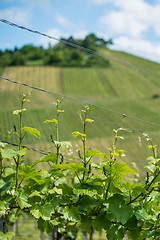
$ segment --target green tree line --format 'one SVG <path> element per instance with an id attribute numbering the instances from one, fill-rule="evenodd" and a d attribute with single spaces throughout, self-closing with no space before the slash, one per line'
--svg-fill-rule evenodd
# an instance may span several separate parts
<path id="1" fill-rule="evenodd" d="M 97 48 L 108 47 L 108 45 L 113 44 L 112 40 L 110 39 L 107 41 L 102 38 L 98 38 L 94 33 L 88 35 L 82 40 L 78 39 L 74 39 L 72 36 L 67 39 L 61 38 L 62 41 L 53 46 L 49 45 L 47 49 L 45 49 L 41 46 L 37 47 L 30 44 L 22 47 L 18 49 L 16 46 L 14 50 L 7 49 L 4 51 L 0 51 L 0 66 L 4 67 L 5 66 L 23 66 L 28 65 L 59 66 L 63 67 L 70 66 L 90 67 L 95 66 L 109 66 L 109 61 L 89 54 L 86 54 L 83 50 L 74 48 L 70 46 L 63 43 L 63 40 L 67 41 L 70 43 L 76 44 L 89 49 L 93 50 L 97 50 Z"/>

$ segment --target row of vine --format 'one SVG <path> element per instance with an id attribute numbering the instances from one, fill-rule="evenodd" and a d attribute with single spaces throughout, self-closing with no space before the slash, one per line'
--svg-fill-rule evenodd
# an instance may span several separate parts
<path id="1" fill-rule="evenodd" d="M 60 116 L 64 111 L 60 109 L 62 101 L 57 99 L 55 104 L 56 110 L 56 117 L 50 120 L 45 120 L 45 124 L 53 124 L 55 128 L 55 137 L 51 134 L 51 140 L 55 148 L 55 153 L 51 153 L 33 162 L 32 165 L 28 165 L 25 159 L 26 149 L 21 146 L 27 133 L 39 138 L 41 133 L 36 129 L 27 126 L 23 126 L 23 115 L 26 111 L 24 104 L 29 101 L 28 97 L 31 93 L 19 95 L 21 104 L 20 109 L 13 111 L 13 115 L 19 116 L 19 129 L 14 125 L 14 133 L 17 137 L 19 142 L 19 148 L 15 149 L 7 148 L 6 144 L 0 142 L 0 169 L 1 173 L 0 180 L 0 239 L 5 239 L 9 240 L 13 238 L 14 233 L 9 231 L 10 224 L 16 221 L 21 213 L 26 214 L 30 214 L 37 220 L 38 228 L 44 232 L 52 232 L 52 239 L 76 239 L 79 230 L 90 233 L 94 230 L 99 231 L 105 230 L 107 240 L 123 239 L 125 235 L 131 240 L 156 239 L 160 239 L 160 159 L 158 156 L 160 153 L 156 145 L 154 145 L 151 138 L 145 133 L 143 135 L 149 143 L 149 147 L 153 154 L 147 158 L 148 162 L 146 169 L 146 177 L 142 182 L 138 179 L 136 172 L 125 163 L 117 160 L 125 156 L 124 151 L 117 148 L 117 141 L 124 139 L 119 133 L 129 130 L 121 128 L 112 130 L 114 134 L 112 146 L 107 149 L 108 153 L 104 153 L 94 149 L 87 150 L 87 124 L 93 124 L 94 120 L 87 117 L 92 109 L 87 105 L 81 112 L 80 116 L 83 128 L 83 133 L 76 131 L 71 134 L 75 138 L 81 138 L 82 146 L 78 153 L 79 163 L 69 163 L 64 161 L 63 151 L 71 146 L 71 143 L 67 141 L 60 141 L 59 132 L 59 120 Z M 49 166 L 49 171 L 41 170 L 36 170 L 36 164 L 47 162 Z M 100 164 L 93 162 L 95 158 L 101 159 Z"/>

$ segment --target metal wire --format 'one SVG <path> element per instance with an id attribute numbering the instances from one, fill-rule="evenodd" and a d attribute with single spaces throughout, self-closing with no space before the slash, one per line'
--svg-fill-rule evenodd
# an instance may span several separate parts
<path id="1" fill-rule="evenodd" d="M 21 25 L 16 24 L 5 19 L 0 19 L 0 22 L 7 24 L 11 26 L 16 27 L 21 29 L 26 30 L 35 34 L 38 34 L 51 39 L 55 40 L 59 42 L 61 42 L 69 46 L 76 48 L 93 55 L 107 59 L 113 62 L 115 62 L 122 65 L 135 70 L 138 71 L 155 76 L 160 77 L 160 74 L 149 70 L 144 68 L 139 67 L 132 64 L 130 64 L 126 62 L 113 58 L 109 56 L 95 51 L 81 46 L 63 39 L 61 39 L 48 35 L 36 30 L 33 30 L 24 26 L 19 26 Z"/>
<path id="2" fill-rule="evenodd" d="M 27 145 L 23 145 L 20 147 L 25 148 L 29 150 L 37 152 L 42 154 L 45 155 L 51 154 L 52 152 L 47 151 L 38 149 L 31 147 L 25 146 Z M 0 142 L 9 144 L 10 145 L 17 147 L 19 147 L 19 145 L 17 144 L 2 140 L 0 140 Z M 71 159 L 72 159 L 76 160 L 75 159 L 74 157 L 69 157 L 70 158 L 69 160 L 68 157 L 68 156 L 64 155 L 62 155 L 66 158 L 64 160 L 71 162 L 76 162 L 72 160 Z M 77 160 L 80 160 L 78 157 Z"/>
<path id="3" fill-rule="evenodd" d="M 135 120 L 145 123 L 155 126 L 160 127 L 160 124 L 155 123 L 145 120 L 138 118 L 128 115 L 127 115 L 124 113 L 118 112 L 96 104 L 90 103 L 86 101 L 85 101 L 75 98 L 65 95 L 57 93 L 50 91 L 44 89 L 29 85 L 25 83 L 21 83 L 7 78 L 5 77 L 0 76 L 1 79 L 17 84 L 25 86 L 33 89 L 47 93 L 56 95 L 62 97 L 75 101 L 85 104 L 101 109 L 105 110 L 106 111 L 112 112 L 112 113 L 120 115 L 123 117 L 125 117 Z"/>
<path id="4" fill-rule="evenodd" d="M 51 152 L 46 151 L 44 150 L 36 149 L 32 147 L 28 147 L 28 146 L 23 145 L 20 147 L 24 148 L 28 148 L 26 149 L 30 150 L 41 153 L 42 154 L 47 155 L 51 153 Z M 0 140 L 0 142 L 9 144 L 10 145 L 18 147 L 20 146 L 17 144 L 2 140 Z"/>

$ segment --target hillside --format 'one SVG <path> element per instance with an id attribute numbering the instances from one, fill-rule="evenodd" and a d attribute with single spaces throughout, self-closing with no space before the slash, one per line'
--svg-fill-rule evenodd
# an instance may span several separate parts
<path id="1" fill-rule="evenodd" d="M 1 75 L 10 79 L 21 82 L 47 90 L 82 100 L 138 118 L 139 118 L 159 124 L 160 114 L 159 108 L 160 104 L 160 78 L 149 75 L 127 68 L 114 62 L 110 62 L 110 67 L 101 67 L 83 68 L 77 67 L 67 68 L 63 67 L 25 66 L 5 67 L 1 70 Z M 126 118 L 106 110 L 96 108 L 90 115 L 96 121 L 88 129 L 88 148 L 92 147 L 107 152 L 107 148 L 111 145 L 112 133 L 113 128 L 123 127 L 131 129 L 134 133 L 124 133 L 125 140 L 120 142 L 120 148 L 126 149 L 127 157 L 123 160 L 130 163 L 136 162 L 138 168 L 142 168 L 149 152 L 146 147 L 147 143 L 142 138 L 142 147 L 137 137 L 142 136 L 142 131 L 148 132 L 156 144 L 160 145 L 159 132 L 160 134 L 160 128 L 130 118 Z M 31 103 L 26 105 L 27 111 L 24 115 L 26 125 L 37 128 L 41 132 L 41 136 L 40 140 L 27 136 L 24 144 L 42 149 L 51 150 L 50 135 L 54 133 L 54 126 L 43 124 L 44 120 L 54 118 L 55 109 L 53 103 L 57 96 L 20 86 L 21 93 L 33 92 L 30 97 Z M 18 127 L 18 121 L 17 117 L 12 115 L 13 110 L 19 109 L 18 85 L 7 82 L 1 79 L 0 84 L 0 103 L 1 115 L 0 119 L 1 125 L 1 140 L 7 139 L 12 142 L 16 142 L 16 136 L 11 133 L 10 138 L 4 136 L 7 130 L 13 129 L 14 124 Z M 66 111 L 61 117 L 61 126 L 60 135 L 61 140 L 68 140 L 72 141 L 75 147 L 76 142 L 71 136 L 72 131 L 81 131 L 80 119 L 78 113 L 85 105 L 82 103 L 64 98 L 61 108 Z M 102 53 L 112 57 L 146 69 L 160 73 L 160 65 L 156 63 L 128 54 L 103 48 L 98 48 Z"/>

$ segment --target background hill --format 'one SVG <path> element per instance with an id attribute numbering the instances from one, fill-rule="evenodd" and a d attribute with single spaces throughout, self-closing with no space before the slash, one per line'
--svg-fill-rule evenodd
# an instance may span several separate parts
<path id="1" fill-rule="evenodd" d="M 58 65 L 46 66 L 2 66 L 0 75 L 16 81 L 25 83 L 51 91 L 68 96 L 94 104 L 138 118 L 139 118 L 159 124 L 160 114 L 159 108 L 160 104 L 160 78 L 130 69 L 116 63 L 109 61 L 98 66 L 90 65 L 84 67 L 73 64 L 72 67 Z M 112 129 L 122 127 L 131 129 L 133 133 L 123 133 L 125 139 L 119 143 L 119 147 L 126 150 L 127 157 L 123 159 L 130 164 L 136 163 L 137 167 L 142 170 L 147 157 L 151 154 L 147 148 L 147 144 L 142 136 L 142 132 L 147 132 L 153 139 L 155 143 L 160 145 L 160 141 L 159 136 L 160 132 L 160 128 L 155 126 L 122 116 L 106 110 L 95 108 L 90 115 L 95 121 L 88 129 L 88 148 L 92 147 L 106 152 L 112 141 Z M 20 89 L 21 93 L 33 92 L 30 97 L 31 103 L 26 103 L 27 112 L 24 115 L 24 124 L 31 127 L 36 127 L 41 133 L 41 138 L 38 140 L 31 136 L 27 136 L 24 144 L 33 147 L 50 151 L 54 150 L 51 146 L 50 135 L 55 135 L 55 130 L 53 124 L 43 124 L 45 119 L 51 119 L 55 117 L 55 107 L 52 103 L 56 100 L 56 95 L 37 91 L 21 86 Z M 7 139 L 11 142 L 17 143 L 15 134 L 9 134 L 6 132 L 14 129 L 15 124 L 18 130 L 18 118 L 12 114 L 13 110 L 20 109 L 19 96 L 19 86 L 1 79 L 0 84 L 0 113 L 1 140 Z M 73 151 L 79 147 L 80 142 L 72 138 L 71 133 L 74 131 L 81 131 L 81 123 L 78 114 L 85 104 L 70 99 L 64 98 L 61 108 L 66 112 L 60 116 L 60 140 L 70 140 L 73 145 Z M 146 69 L 160 73 L 160 65 L 156 63 L 122 52 L 114 51 L 110 50 L 104 46 L 95 46 L 96 50 L 106 55 Z M 38 153 L 29 152 L 29 158 L 33 156 L 38 158 Z M 86 54 L 86 60 L 90 57 Z M 93 60 L 99 61 L 98 57 Z"/>

